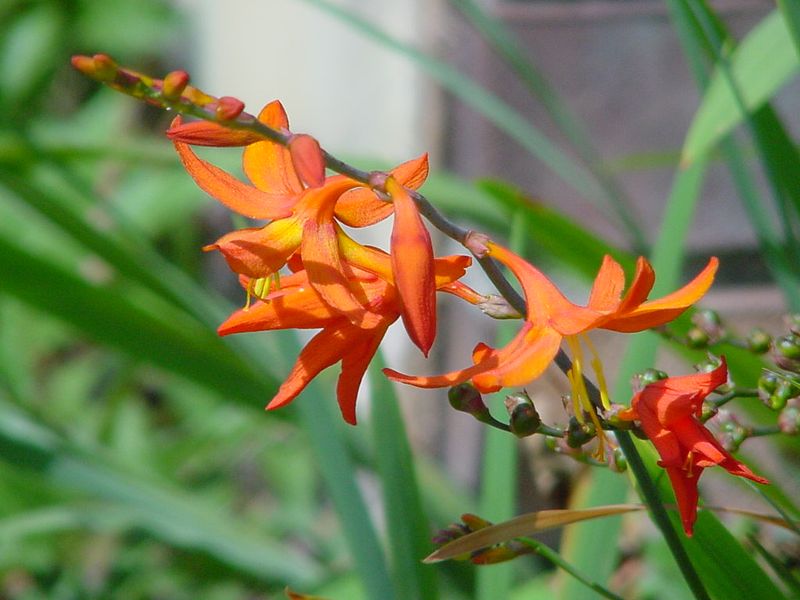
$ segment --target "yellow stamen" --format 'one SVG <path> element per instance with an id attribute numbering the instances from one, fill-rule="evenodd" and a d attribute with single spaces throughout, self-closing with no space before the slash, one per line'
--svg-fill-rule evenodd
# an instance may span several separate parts
<path id="1" fill-rule="evenodd" d="M 599 355 L 587 334 L 582 336 L 592 356 L 591 364 L 597 380 L 600 393 L 601 403 L 604 409 L 608 410 L 611 408 L 607 384 Z"/>
<path id="2" fill-rule="evenodd" d="M 598 446 L 596 452 L 592 455 L 599 460 L 602 460 L 605 454 L 605 435 L 595 409 L 591 402 L 585 382 L 583 378 L 582 365 L 584 357 L 580 342 L 576 336 L 567 336 L 566 339 L 571 351 L 573 355 L 573 366 L 570 377 L 573 389 L 573 396 L 577 395 L 579 401 L 572 400 L 576 409 L 576 417 L 582 424 L 586 421 L 583 418 L 583 412 L 588 413 L 591 420 L 595 427 L 598 441 Z"/>

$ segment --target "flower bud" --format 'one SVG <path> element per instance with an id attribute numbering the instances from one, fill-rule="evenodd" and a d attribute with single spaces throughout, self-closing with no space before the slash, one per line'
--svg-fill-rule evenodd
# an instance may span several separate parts
<path id="1" fill-rule="evenodd" d="M 799 395 L 800 391 L 797 380 L 790 377 L 784 377 L 779 380 L 775 389 L 769 397 L 766 405 L 773 410 L 782 410 L 786 405 L 788 400 Z"/>
<path id="2" fill-rule="evenodd" d="M 575 417 L 571 417 L 569 423 L 567 430 L 566 441 L 567 445 L 571 448 L 579 448 L 590 441 L 595 437 L 596 433 L 594 425 L 588 422 L 581 424 Z"/>
<path id="3" fill-rule="evenodd" d="M 325 161 L 320 146 L 316 139 L 309 135 L 305 134 L 291 135 L 288 146 L 293 166 L 301 180 L 309 187 L 314 188 L 322 186 L 325 181 Z"/>
<path id="4" fill-rule="evenodd" d="M 118 64 L 106 54 L 96 54 L 93 56 L 94 72 L 94 77 L 101 81 L 113 81 L 116 77 L 119 70 Z"/>
<path id="5" fill-rule="evenodd" d="M 709 338 L 716 341 L 722 336 L 724 332 L 721 319 L 717 312 L 709 309 L 699 309 L 692 317 L 692 322 L 696 328 L 706 333 Z"/>
<path id="6" fill-rule="evenodd" d="M 492 318 L 497 319 L 518 319 L 523 316 L 517 310 L 513 308 L 507 300 L 500 295 L 490 294 L 485 299 L 478 303 L 478 306 L 483 313 Z"/>
<path id="7" fill-rule="evenodd" d="M 506 396 L 505 403 L 506 408 L 510 417 L 509 424 L 511 431 L 517 437 L 524 437 L 529 436 L 535 433 L 541 424 L 541 419 L 532 401 L 525 391 Z"/>
<path id="8" fill-rule="evenodd" d="M 609 467 L 611 467 L 614 471 L 619 472 L 626 472 L 628 464 L 624 452 L 618 447 L 613 450 L 612 459 L 609 463 Z"/>
<path id="9" fill-rule="evenodd" d="M 169 100 L 178 100 L 186 88 L 189 82 L 189 75 L 184 71 L 179 70 L 168 73 L 163 80 L 161 92 L 164 97 Z"/>
<path id="10" fill-rule="evenodd" d="M 687 332 L 686 339 L 687 344 L 690 348 L 697 349 L 703 349 L 709 346 L 711 339 L 707 332 L 697 327 L 693 327 Z"/>
<path id="11" fill-rule="evenodd" d="M 243 112 L 245 105 L 242 101 L 236 98 L 228 96 L 224 96 L 219 98 L 214 109 L 217 119 L 224 121 L 229 121 L 234 120 Z"/>
<path id="12" fill-rule="evenodd" d="M 775 340 L 775 347 L 777 352 L 784 357 L 794 360 L 800 359 L 800 337 L 796 334 L 792 333 L 780 337 Z"/>
<path id="13" fill-rule="evenodd" d="M 800 430 L 800 401 L 797 399 L 792 399 L 784 409 L 783 409 L 778 418 L 778 425 L 782 433 L 789 435 L 797 435 Z"/>
<path id="14" fill-rule="evenodd" d="M 451 387 L 448 392 L 448 399 L 451 406 L 458 411 L 469 413 L 477 419 L 482 421 L 490 417 L 489 411 L 482 399 L 480 392 L 469 383 L 464 383 Z"/>
<path id="15" fill-rule="evenodd" d="M 635 374 L 631 380 L 631 386 L 634 392 L 638 392 L 648 385 L 657 381 L 668 378 L 668 376 L 666 372 L 653 368 L 649 368 L 642 372 Z"/>
<path id="16" fill-rule="evenodd" d="M 776 372 L 764 370 L 761 376 L 758 380 L 757 386 L 759 397 L 766 404 L 771 395 L 776 391 L 780 378 Z"/>
<path id="17" fill-rule="evenodd" d="M 748 432 L 739 422 L 735 415 L 726 410 L 720 410 L 716 419 L 716 424 L 719 430 L 718 440 L 723 447 L 730 452 L 736 452 L 739 448 L 744 440 L 748 437 Z"/>
<path id="18" fill-rule="evenodd" d="M 750 351 L 757 354 L 763 354 L 770 350 L 772 339 L 768 333 L 762 329 L 756 328 L 749 333 L 746 339 L 747 346 Z"/>
<path id="19" fill-rule="evenodd" d="M 707 402 L 702 403 L 701 415 L 700 420 L 703 422 L 707 421 L 712 418 L 718 414 L 719 410 L 716 406 Z"/>

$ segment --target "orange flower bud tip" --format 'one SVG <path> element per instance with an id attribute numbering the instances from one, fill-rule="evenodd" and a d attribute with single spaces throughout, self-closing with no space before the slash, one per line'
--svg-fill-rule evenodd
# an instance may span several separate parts
<path id="1" fill-rule="evenodd" d="M 162 86 L 162 95 L 169 100 L 178 100 L 186 88 L 189 82 L 189 75 L 184 71 L 177 70 L 179 71 L 173 71 L 166 75 L 164 78 Z"/>
<path id="2" fill-rule="evenodd" d="M 105 54 L 96 54 L 93 56 L 94 70 L 94 76 L 101 81 L 111 81 L 115 79 L 119 70 L 118 66 L 115 61 Z"/>
<path id="3" fill-rule="evenodd" d="M 94 59 L 91 57 L 83 55 L 75 55 L 71 57 L 71 63 L 73 67 L 82 73 L 89 76 L 93 76 L 95 69 Z"/>
<path id="4" fill-rule="evenodd" d="M 321 187 L 325 181 L 325 160 L 318 142 L 312 136 L 305 134 L 297 134 L 291 136 L 288 143 L 288 147 L 294 168 L 301 180 L 309 187 L 314 188 Z"/>
<path id="5" fill-rule="evenodd" d="M 226 121 L 234 120 L 243 112 L 245 105 L 241 100 L 228 96 L 219 98 L 215 111 L 216 117 L 221 120 Z"/>
<path id="6" fill-rule="evenodd" d="M 478 258 L 482 258 L 490 253 L 489 243 L 490 245 L 490 238 L 485 234 L 474 231 L 470 231 L 465 238 L 463 244 L 472 254 Z"/>

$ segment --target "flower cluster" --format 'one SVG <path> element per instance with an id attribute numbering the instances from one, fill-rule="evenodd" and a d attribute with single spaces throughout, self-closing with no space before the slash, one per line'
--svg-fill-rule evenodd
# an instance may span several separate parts
<path id="1" fill-rule="evenodd" d="M 293 400 L 320 371 L 340 361 L 343 366 L 336 393 L 345 421 L 355 424 L 355 401 L 362 377 L 388 327 L 400 316 L 412 341 L 427 355 L 436 335 L 436 291 L 456 283 L 472 260 L 465 255 L 434 259 L 430 236 L 406 188 L 416 188 L 426 180 L 428 167 L 426 155 L 402 164 L 387 174 L 376 174 L 373 188 L 343 175 L 325 176 L 323 155 L 316 141 L 308 135 L 291 135 L 287 146 L 268 140 L 252 140 L 219 124 L 203 122 L 184 123 L 177 117 L 168 132 L 184 165 L 199 187 L 239 214 L 268 221 L 266 225 L 233 231 L 203 249 L 219 251 L 248 293 L 248 306 L 232 315 L 219 329 L 221 335 L 241 332 L 294 328 L 322 329 L 303 350 L 291 372 L 267 408 L 277 408 Z M 216 146 L 244 145 L 243 169 L 251 184 L 246 184 L 194 154 L 190 144 Z M 344 231 L 342 224 L 359 229 L 376 223 L 394 214 L 389 253 L 358 243 Z M 263 109 L 257 118 L 270 129 L 288 132 L 289 122 L 281 104 L 274 100 Z M 294 272 L 281 278 L 283 266 Z M 389 201 L 377 197 L 384 191 Z"/>
<path id="2" fill-rule="evenodd" d="M 564 340 L 572 352 L 572 366 L 568 371 L 576 432 L 599 436 L 598 457 L 603 454 L 604 430 L 611 422 L 638 421 L 645 435 L 654 443 L 673 486 L 686 533 L 691 535 L 696 514 L 697 482 L 704 468 L 718 464 L 733 474 L 767 483 L 728 453 L 701 423 L 703 399 L 727 379 L 726 364 L 704 374 L 653 381 L 633 397 L 630 408 L 621 411 L 610 404 L 600 359 L 586 333 L 596 328 L 628 333 L 660 326 L 672 321 L 701 298 L 711 286 L 718 264 L 714 257 L 690 283 L 660 299 L 648 300 L 656 275 L 647 260 L 639 257 L 634 276 L 626 291 L 623 267 L 608 255 L 604 258 L 585 306 L 574 304 L 535 266 L 482 234 L 456 235 L 480 260 L 488 256 L 506 266 L 519 281 L 525 300 L 524 315 L 475 292 L 459 281 L 472 261 L 469 256 L 434 257 L 431 240 L 413 195 L 428 177 L 427 155 L 406 162 L 387 173 L 363 173 L 328 156 L 311 135 L 291 133 L 284 109 L 277 100 L 266 105 L 257 117 L 244 112 L 244 104 L 232 97 L 216 98 L 188 85 L 188 74 L 178 70 L 159 80 L 120 67 L 105 55 L 73 57 L 73 65 L 84 73 L 120 91 L 156 105 L 201 118 L 188 124 L 176 117 L 168 131 L 183 164 L 199 187 L 236 213 L 267 223 L 230 232 L 203 249 L 220 252 L 247 292 L 247 303 L 219 326 L 220 335 L 276 329 L 318 329 L 267 408 L 274 409 L 290 403 L 321 370 L 341 362 L 336 394 L 344 420 L 355 425 L 357 394 L 362 378 L 389 326 L 400 318 L 411 340 L 427 357 L 436 337 L 436 291 L 448 292 L 499 317 L 520 317 L 524 322 L 512 340 L 501 349 L 480 342 L 473 351 L 472 366 L 435 376 L 406 375 L 386 368 L 389 379 L 425 388 L 454 387 L 450 403 L 489 424 L 497 425 L 479 395 L 524 385 L 540 376 L 560 352 Z M 243 146 L 243 168 L 248 184 L 194 154 L 191 146 Z M 506 402 L 513 422 L 504 428 L 520 436 L 536 432 L 551 434 L 556 431 L 542 423 L 529 397 Z M 343 229 L 368 227 L 391 216 L 394 220 L 388 251 L 361 244 Z M 599 398 L 589 393 L 584 376 L 587 361 L 594 371 L 599 387 Z M 691 337 L 694 345 L 706 345 L 720 336 L 719 329 Z M 784 344 L 790 359 L 800 361 L 795 338 Z M 333 163 L 342 174 L 328 175 L 325 166 Z M 591 360 L 585 361 L 583 348 L 589 349 Z"/>

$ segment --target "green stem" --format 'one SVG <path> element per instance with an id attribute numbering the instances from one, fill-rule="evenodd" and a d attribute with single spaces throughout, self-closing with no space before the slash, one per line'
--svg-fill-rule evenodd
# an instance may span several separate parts
<path id="1" fill-rule="evenodd" d="M 583 584 L 598 593 L 602 596 L 611 600 L 623 600 L 622 597 L 615 594 L 600 584 L 592 581 L 583 575 L 559 554 L 544 544 L 534 539 L 528 538 L 518 538 L 518 541 L 533 549 L 535 553 L 541 556 L 566 572 Z"/>
<path id="2" fill-rule="evenodd" d="M 685 548 L 664 507 L 657 489 L 629 433 L 625 431 L 617 431 L 616 437 L 644 497 L 652 519 L 661 532 L 684 578 L 697 600 L 711 600 L 698 574 L 691 563 Z"/>

